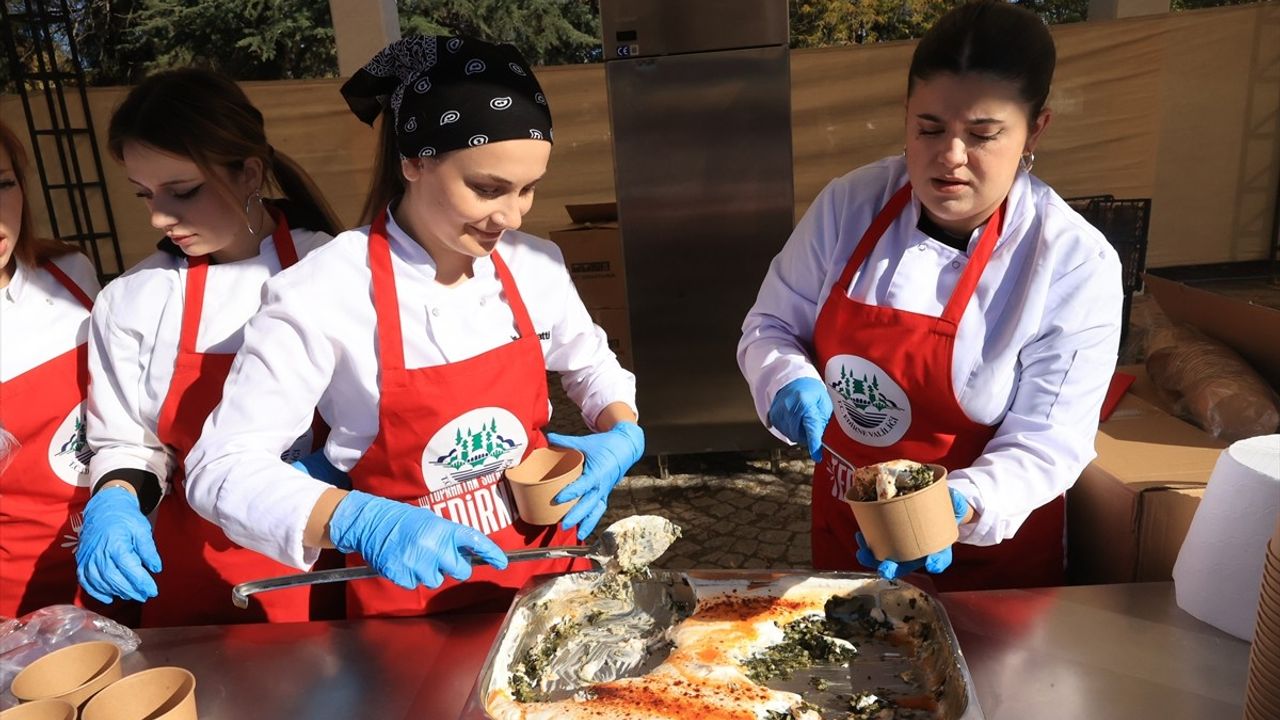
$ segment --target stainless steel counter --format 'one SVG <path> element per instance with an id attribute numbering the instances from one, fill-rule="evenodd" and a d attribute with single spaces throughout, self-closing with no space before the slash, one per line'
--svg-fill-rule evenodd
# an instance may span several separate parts
<path id="1" fill-rule="evenodd" d="M 1239 717 L 1242 707 L 1249 645 L 1200 622 L 1175 607 L 1171 582 L 1013 591 L 950 593 L 942 597 L 974 679 L 981 704 L 989 720 L 1209 719 Z M 297 719 L 434 720 L 456 718 L 464 706 L 502 615 L 484 614 L 442 620 L 415 618 L 319 623 L 141 630 L 143 646 L 123 661 L 126 673 L 158 665 L 180 665 L 196 674 L 200 720 Z"/>

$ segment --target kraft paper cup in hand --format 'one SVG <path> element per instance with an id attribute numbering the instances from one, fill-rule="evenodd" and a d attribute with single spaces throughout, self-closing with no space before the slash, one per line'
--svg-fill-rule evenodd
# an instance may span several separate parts
<path id="1" fill-rule="evenodd" d="M 122 676 L 120 664 L 121 650 L 114 642 L 92 641 L 61 648 L 33 662 L 16 675 L 11 686 L 12 694 L 23 702 L 45 699 L 61 699 L 78 708 L 92 696 Z"/>
<path id="2" fill-rule="evenodd" d="M 584 462 L 584 455 L 576 450 L 562 448 L 548 447 L 533 450 L 521 463 L 506 470 L 505 475 L 508 481 L 521 519 L 531 524 L 548 526 L 558 523 L 576 503 L 576 499 L 565 503 L 553 504 L 553 499 L 563 488 L 581 476 Z"/>
<path id="3" fill-rule="evenodd" d="M 5 711 L 0 712 L 0 720 L 76 720 L 77 714 L 77 708 L 65 700 L 47 699 L 25 703 Z"/>
<path id="4" fill-rule="evenodd" d="M 844 499 L 851 507 L 860 530 L 866 539 L 868 546 L 878 559 L 904 562 L 918 559 L 954 544 L 958 538 L 958 527 L 946 481 L 947 470 L 940 465 L 928 464 L 935 474 L 935 481 L 923 489 L 885 500 L 859 501 L 852 497 L 855 490 L 852 486 Z"/>
<path id="5" fill-rule="evenodd" d="M 195 677 L 186 669 L 175 667 L 158 667 L 136 673 L 114 683 L 95 696 L 85 707 L 81 715 L 81 720 L 196 720 Z"/>

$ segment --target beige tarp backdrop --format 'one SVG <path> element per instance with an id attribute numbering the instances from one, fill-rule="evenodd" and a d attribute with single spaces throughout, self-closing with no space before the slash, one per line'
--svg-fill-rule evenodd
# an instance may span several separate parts
<path id="1" fill-rule="evenodd" d="M 1060 59 L 1051 103 L 1056 115 L 1037 155 L 1035 172 L 1065 196 L 1107 193 L 1154 199 L 1148 262 L 1151 267 L 1266 258 L 1280 161 L 1280 3 L 1274 3 L 1054 27 Z M 901 150 L 906 69 L 915 43 L 907 42 L 792 53 L 794 140 L 797 217 L 827 181 L 858 166 Z M 347 114 L 335 80 L 246 83 L 248 93 L 265 114 L 272 143 L 308 168 L 346 223 L 355 224 L 372 165 L 374 132 Z M 587 65 L 542 68 L 538 73 L 554 109 L 557 142 L 549 175 L 541 184 L 524 229 L 542 235 L 567 221 L 563 204 L 613 199 L 612 161 L 603 67 Z M 150 252 L 157 234 L 119 166 L 104 157 L 111 201 L 128 267 Z M 110 112 L 125 90 L 107 87 L 89 92 L 99 138 L 104 138 Z M 0 117 L 25 137 L 21 104 L 15 96 L 4 97 Z"/>

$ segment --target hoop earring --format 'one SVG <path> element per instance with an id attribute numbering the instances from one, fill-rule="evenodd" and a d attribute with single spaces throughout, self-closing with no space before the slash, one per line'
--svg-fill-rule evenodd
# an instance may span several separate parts
<path id="1" fill-rule="evenodd" d="M 1030 151 L 1021 156 L 1019 163 L 1021 168 L 1026 172 L 1030 173 L 1034 165 L 1035 159 L 1035 153 Z"/>
<path id="2" fill-rule="evenodd" d="M 256 199 L 260 207 L 265 213 L 265 208 L 260 191 L 256 190 L 246 198 L 244 212 L 245 210 L 247 228 L 251 236 L 256 237 L 259 230 L 254 228 L 249 219 L 252 201 Z"/>

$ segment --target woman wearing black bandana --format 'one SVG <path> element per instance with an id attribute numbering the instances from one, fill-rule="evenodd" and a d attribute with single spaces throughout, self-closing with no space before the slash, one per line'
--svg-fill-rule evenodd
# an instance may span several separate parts
<path id="1" fill-rule="evenodd" d="M 263 309 L 246 329 L 245 342 L 222 403 L 189 459 L 191 502 L 241 544 L 305 569 L 329 542 L 347 553 L 351 564 L 369 564 L 387 579 L 350 583 L 347 610 L 351 616 L 422 614 L 447 610 L 503 607 L 530 575 L 574 569 L 567 560 L 506 566 L 506 550 L 582 542 L 601 519 L 611 489 L 643 452 L 643 434 L 635 421 L 634 377 L 618 365 L 602 331 L 591 322 L 554 244 L 517 231 L 549 160 L 554 135 L 546 98 L 527 63 L 513 47 L 464 38 L 413 37 L 391 44 L 343 86 L 343 94 L 356 116 L 368 123 L 383 116 L 383 151 L 366 209 L 371 226 L 343 233 L 300 271 L 282 274 L 266 286 Z M 581 450 L 587 458 L 582 477 L 557 495 L 558 502 L 576 502 L 558 526 L 532 526 L 518 516 L 501 471 L 547 443 Z M 348 493 L 282 470 L 273 450 L 313 406 L 333 429 L 324 451 L 335 467 L 350 472 L 354 489 Z M 576 438 L 541 433 L 549 417 L 545 371 L 555 370 L 595 433 Z M 471 570 L 472 555 L 489 563 Z"/>

